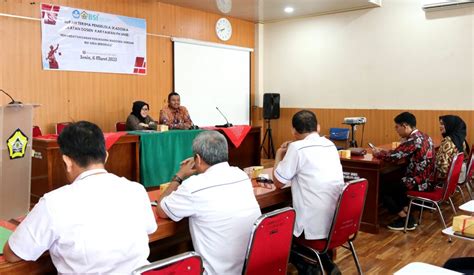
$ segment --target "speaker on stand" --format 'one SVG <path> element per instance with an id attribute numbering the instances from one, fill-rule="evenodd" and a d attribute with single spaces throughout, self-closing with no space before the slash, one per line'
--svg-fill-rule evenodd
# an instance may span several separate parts
<path id="1" fill-rule="evenodd" d="M 263 150 L 269 160 L 275 157 L 275 152 L 272 135 L 271 122 L 272 119 L 278 119 L 280 116 L 280 94 L 276 93 L 265 93 L 263 99 L 263 117 L 265 120 L 266 125 L 266 129 L 263 140 L 261 145 L 260 150 L 264 149 Z M 267 143 L 267 148 L 264 147 L 266 141 Z"/>

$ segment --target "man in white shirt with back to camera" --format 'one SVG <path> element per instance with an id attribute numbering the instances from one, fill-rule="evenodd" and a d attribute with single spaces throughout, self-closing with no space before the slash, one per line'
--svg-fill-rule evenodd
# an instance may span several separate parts
<path id="1" fill-rule="evenodd" d="M 160 217 L 177 221 L 189 216 L 189 226 L 194 248 L 203 259 L 204 273 L 222 275 L 241 274 L 247 247 L 253 224 L 261 214 L 259 206 L 254 194 L 252 184 L 247 174 L 238 168 L 229 166 L 227 140 L 223 135 L 215 131 L 206 131 L 199 134 L 193 141 L 193 151 L 194 157 L 183 161 L 180 169 L 171 181 L 169 186 L 160 198 L 160 202 L 157 210 Z M 192 176 L 195 172 L 199 175 Z"/>
<path id="2" fill-rule="evenodd" d="M 276 151 L 273 180 L 277 188 L 281 188 L 291 183 L 292 199 L 296 214 L 296 219 L 294 231 L 294 236 L 310 240 L 327 239 L 338 199 L 342 191 L 344 184 L 342 168 L 336 147 L 333 142 L 319 135 L 320 126 L 314 113 L 307 110 L 303 110 L 296 113 L 292 119 L 292 131 L 295 141 L 286 142 Z M 324 267 L 332 274 L 341 274 L 338 269 L 326 254 L 322 258 Z"/>
<path id="3" fill-rule="evenodd" d="M 133 270 L 148 263 L 147 258 L 149 254 L 148 235 L 156 231 L 157 226 L 148 196 L 143 186 L 107 172 L 104 168 L 107 155 L 103 133 L 97 125 L 84 121 L 72 124 L 64 129 L 58 139 L 68 179 L 73 183 L 45 194 L 11 236 L 3 251 L 7 261 L 14 262 L 22 260 L 35 261 L 48 249 L 58 273 L 130 274 Z"/>

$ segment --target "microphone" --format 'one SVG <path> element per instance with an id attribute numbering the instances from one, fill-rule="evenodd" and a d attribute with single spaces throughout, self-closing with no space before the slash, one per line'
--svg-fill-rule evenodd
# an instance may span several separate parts
<path id="1" fill-rule="evenodd" d="M 0 89 L 0 91 L 4 93 L 6 95 L 11 99 L 11 102 L 8 104 L 22 104 L 22 102 L 18 101 L 16 101 L 6 92 L 2 89 Z"/>
<path id="2" fill-rule="evenodd" d="M 228 121 L 226 117 L 220 110 L 216 105 L 216 108 L 218 111 L 226 121 L 226 124 L 220 125 L 215 125 L 215 127 L 221 127 L 226 128 L 234 126 L 230 123 Z"/>

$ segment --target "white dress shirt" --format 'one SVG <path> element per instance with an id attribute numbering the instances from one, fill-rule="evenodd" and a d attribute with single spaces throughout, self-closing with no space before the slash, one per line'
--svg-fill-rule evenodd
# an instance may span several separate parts
<path id="1" fill-rule="evenodd" d="M 241 274 L 245 256 L 253 224 L 261 214 L 260 209 L 253 192 L 252 184 L 246 173 L 236 167 L 230 167 L 226 161 L 212 166 L 202 174 L 193 176 L 186 180 L 172 193 L 161 201 L 161 207 L 172 220 L 178 221 L 185 217 L 189 217 L 189 225 L 194 247 L 198 254 L 202 256 L 205 270 L 205 274 Z"/>
<path id="2" fill-rule="evenodd" d="M 285 156 L 281 162 L 277 166 L 274 174 L 281 183 L 286 184 L 291 182 L 292 198 L 293 203 L 296 213 L 296 221 L 294 231 L 294 235 L 298 237 L 304 232 L 305 239 L 312 240 L 327 238 L 330 228 L 338 199 L 342 191 L 344 184 L 342 168 L 337 150 L 335 146 L 331 141 L 324 137 L 320 137 L 318 133 L 312 133 L 304 139 L 290 143 Z"/>
<path id="3" fill-rule="evenodd" d="M 44 195 L 12 235 L 9 240 L 9 244 L 13 252 L 22 259 L 30 261 L 37 259 L 48 249 L 58 273 L 115 273 L 130 274 L 134 269 L 148 263 L 147 258 L 149 254 L 148 235 L 156 230 L 157 226 L 147 194 L 143 186 L 139 184 L 109 173 L 101 168 L 84 172 L 71 184 L 62 187 Z"/>

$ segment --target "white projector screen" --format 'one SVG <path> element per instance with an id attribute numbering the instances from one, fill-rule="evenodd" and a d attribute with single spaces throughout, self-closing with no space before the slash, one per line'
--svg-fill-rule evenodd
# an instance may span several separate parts
<path id="1" fill-rule="evenodd" d="M 181 95 L 181 104 L 187 108 L 195 125 L 201 126 L 208 126 L 221 125 L 226 123 L 225 119 L 221 116 L 216 107 L 226 116 L 229 122 L 235 125 L 249 125 L 250 117 L 250 49 L 234 47 L 222 47 L 209 43 L 201 43 L 194 41 L 181 40 L 173 39 L 174 51 L 174 90 Z"/>

